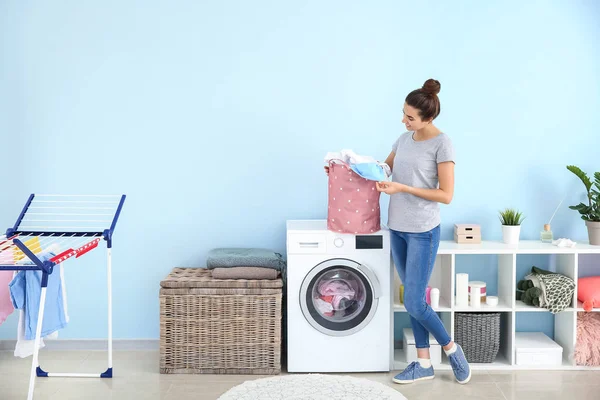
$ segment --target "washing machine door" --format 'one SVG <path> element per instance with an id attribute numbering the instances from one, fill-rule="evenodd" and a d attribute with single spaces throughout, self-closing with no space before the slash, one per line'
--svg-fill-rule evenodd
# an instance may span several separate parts
<path id="1" fill-rule="evenodd" d="M 379 282 L 373 271 L 366 266 L 351 260 L 339 258 L 325 261 L 317 265 L 307 274 L 300 288 L 300 304 L 302 312 L 309 323 L 316 329 L 325 334 L 333 336 L 345 336 L 354 334 L 364 328 L 371 320 L 376 312 L 381 291 Z"/>

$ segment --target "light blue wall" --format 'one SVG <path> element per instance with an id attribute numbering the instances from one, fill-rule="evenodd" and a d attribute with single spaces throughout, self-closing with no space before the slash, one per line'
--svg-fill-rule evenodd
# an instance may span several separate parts
<path id="1" fill-rule="evenodd" d="M 23 192 L 23 182 L 22 171 L 27 168 L 20 152 L 16 150 L 21 145 L 26 123 L 23 117 L 25 112 L 24 99 L 21 89 L 23 82 L 23 76 L 17 64 L 12 59 L 19 57 L 20 49 L 11 44 L 18 30 L 18 22 L 13 18 L 8 18 L 4 10 L 6 4 L 0 3 L 0 159 L 2 163 L 2 168 L 0 174 L 0 235 L 5 233 L 6 228 L 13 225 L 18 215 L 14 210 L 23 201 L 17 199 Z M 0 325 L 0 332 L 4 329 Z"/>
<path id="2" fill-rule="evenodd" d="M 20 160 L 16 150 L 24 131 L 24 120 L 23 115 L 25 111 L 23 94 L 20 89 L 23 83 L 22 74 L 17 64 L 9 59 L 19 57 L 20 49 L 13 44 L 18 25 L 14 18 L 10 18 L 5 11 L 6 5 L 0 2 L 0 158 L 2 162 L 0 194 L 0 236 L 4 233 L 7 224 L 12 224 L 17 217 L 10 208 L 16 204 L 15 199 L 22 190 L 21 184 L 22 180 L 16 176 L 24 168 L 16 164 Z"/>
<path id="3" fill-rule="evenodd" d="M 457 157 L 455 198 L 450 206 L 443 206 L 443 239 L 450 239 L 453 222 L 481 223 L 485 239 L 500 239 L 497 211 L 506 206 L 518 206 L 527 215 L 522 237 L 534 239 L 566 191 L 571 192 L 552 223 L 557 235 L 583 240 L 587 236 L 582 220 L 566 206 L 583 198 L 582 187 L 564 167 L 573 162 L 588 171 L 599 170 L 600 80 L 599 7 L 595 1 L 387 2 L 310 1 L 306 2 L 256 1 L 31 2 L 14 0 L 0 2 L 0 95 L 2 143 L 5 170 L 0 214 L 2 227 L 11 225 L 29 193 L 125 193 L 129 196 L 115 237 L 114 260 L 115 338 L 158 338 L 158 283 L 175 266 L 203 266 L 207 251 L 216 246 L 259 246 L 285 252 L 285 219 L 325 218 L 327 189 L 321 161 L 326 152 L 349 148 L 384 160 L 397 136 L 403 132 L 401 109 L 405 95 L 431 77 L 441 80 L 442 112 L 437 124 L 453 138 Z M 66 265 L 71 323 L 61 337 L 104 338 L 106 322 L 96 318 L 105 314 L 103 252 L 99 251 Z M 14 316 L 0 328 L 0 338 L 14 338 L 17 327 Z"/>

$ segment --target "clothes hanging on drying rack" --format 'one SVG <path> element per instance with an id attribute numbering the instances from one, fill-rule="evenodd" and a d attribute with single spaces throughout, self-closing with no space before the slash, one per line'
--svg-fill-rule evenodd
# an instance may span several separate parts
<path id="1" fill-rule="evenodd" d="M 21 265 L 16 257 L 12 261 L 0 263 L 0 271 L 19 271 L 14 278 L 12 300 L 17 305 L 21 302 L 25 307 L 22 324 L 24 338 L 28 328 L 27 312 L 33 316 L 33 305 L 29 303 L 28 282 L 38 280 L 40 287 L 37 312 L 39 320 L 29 328 L 35 327 L 35 339 L 29 378 L 28 400 L 33 400 L 36 377 L 86 377 L 113 378 L 112 301 L 112 273 L 111 252 L 114 229 L 124 204 L 126 195 L 72 195 L 50 194 L 41 195 L 33 193 L 29 197 L 13 228 L 8 228 L 4 237 L 0 236 L 0 253 L 7 249 L 6 245 L 16 253 L 25 254 L 19 259 L 28 258 L 36 265 Z M 46 314 L 46 303 L 53 301 L 52 296 L 61 296 L 65 291 L 62 284 L 52 291 L 48 290 L 48 281 L 63 267 L 59 265 L 68 259 L 76 259 L 95 248 L 102 239 L 106 241 L 107 255 L 106 269 L 108 278 L 108 293 L 108 368 L 100 373 L 58 373 L 44 371 L 39 364 L 39 349 L 37 345 L 42 337 L 42 329 L 46 330 L 44 318 Z M 66 250 L 42 263 L 36 253 L 34 244 L 29 245 L 27 239 L 36 235 L 40 243 L 60 244 Z M 23 271 L 41 271 L 41 280 L 37 274 L 19 274 Z M 62 303 L 54 301 L 54 305 L 50 305 L 48 311 L 54 307 L 60 310 Z M 65 314 L 63 319 L 57 318 L 63 327 L 68 319 Z M 37 218 L 41 215 L 53 216 L 49 220 Z M 112 210 L 90 212 L 79 210 Z M 89 217 L 111 217 L 90 220 Z M 62 306 L 62 310 L 66 314 L 66 307 Z M 39 221 L 45 224 L 38 225 Z"/>
<path id="2" fill-rule="evenodd" d="M 19 311 L 19 319 L 17 329 L 17 342 L 15 348 L 14 355 L 23 358 L 33 355 L 35 348 L 35 331 L 37 324 L 39 302 L 41 291 L 42 271 L 21 271 L 0 271 L 0 325 L 15 309 Z M 64 276 L 64 270 L 61 264 L 57 264 L 54 268 L 57 273 L 49 274 L 48 290 L 54 299 L 46 303 L 42 332 L 39 348 L 45 347 L 44 339 L 56 339 L 58 335 L 58 330 L 64 328 L 69 320 L 67 309 L 66 288 Z M 15 251 L 4 246 L 0 259 L 0 264 L 33 265 L 32 261 L 19 250 Z M 60 250 L 59 245 L 52 245 L 43 251 L 38 237 L 34 237 L 26 242 L 40 260 L 44 262 L 55 256 Z"/>
<path id="3" fill-rule="evenodd" d="M 0 271 L 0 326 L 14 310 L 14 308 L 11 300 L 8 286 L 14 275 L 13 271 L 7 271 Z M 11 244 L 5 240 L 0 240 L 0 265 L 9 262 L 13 262 L 14 256 L 12 249 L 6 248 Z"/>
<path id="4" fill-rule="evenodd" d="M 9 285 L 12 303 L 15 309 L 24 310 L 24 336 L 26 340 L 31 340 L 35 338 L 37 322 L 37 311 L 40 305 L 42 271 L 36 270 L 30 270 L 28 271 L 19 271 Z M 44 315 L 41 336 L 45 337 L 54 332 L 65 327 L 67 323 L 64 306 L 63 297 L 63 290 L 60 270 L 63 268 L 59 264 L 55 266 L 55 271 L 48 276 L 47 294 L 48 298 L 44 311 Z M 53 251 L 45 251 L 36 256 L 43 262 L 48 260 L 57 254 Z"/>
<path id="5" fill-rule="evenodd" d="M 0 326 L 14 310 L 14 308 L 10 296 L 8 285 L 12 280 L 14 275 L 13 271 L 0 271 Z"/>
<path id="6" fill-rule="evenodd" d="M 34 338 L 30 339 L 26 338 L 26 323 L 27 319 L 25 310 L 20 308 L 17 335 L 17 341 L 15 346 L 14 355 L 16 357 L 25 358 L 34 354 L 35 348 L 35 342 Z M 55 266 L 55 273 L 57 268 L 60 270 L 60 283 L 62 295 L 62 299 L 64 314 L 64 321 L 69 322 L 69 318 L 67 305 L 66 288 L 64 277 L 64 269 L 61 263 Z M 54 340 L 58 338 L 58 330 L 57 330 L 45 336 L 42 334 L 40 340 L 39 349 L 44 348 L 45 344 L 44 339 L 50 340 Z M 35 322 L 33 333 L 37 324 L 37 313 L 35 309 L 29 309 L 29 321 L 33 315 Z M 46 321 L 47 315 L 45 310 L 44 315 L 43 327 L 47 326 Z M 49 278 L 48 286 L 50 287 L 50 280 Z M 30 273 L 35 271 L 26 271 Z M 49 276 L 55 275 L 54 273 Z"/>

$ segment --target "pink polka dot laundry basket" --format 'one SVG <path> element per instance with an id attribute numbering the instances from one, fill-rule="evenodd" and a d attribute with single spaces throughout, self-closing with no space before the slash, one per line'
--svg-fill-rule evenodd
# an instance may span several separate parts
<path id="1" fill-rule="evenodd" d="M 379 231 L 381 227 L 380 208 L 379 204 L 380 194 L 376 188 L 376 182 L 362 177 L 353 171 L 349 165 L 340 160 L 330 160 L 329 166 L 328 211 L 328 220 L 327 225 L 328 229 L 335 232 L 355 234 L 366 234 Z"/>

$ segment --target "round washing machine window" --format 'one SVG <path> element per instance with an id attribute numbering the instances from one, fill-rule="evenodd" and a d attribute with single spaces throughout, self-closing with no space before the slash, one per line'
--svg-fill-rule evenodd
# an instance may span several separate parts
<path id="1" fill-rule="evenodd" d="M 374 316 L 377 308 L 379 288 L 379 284 L 374 274 L 366 267 L 354 261 L 345 259 L 332 259 L 324 262 L 314 267 L 304 279 L 300 292 L 300 302 L 302 311 L 306 319 L 314 328 L 323 333 L 334 336 L 343 336 L 350 335 L 364 328 Z"/>

